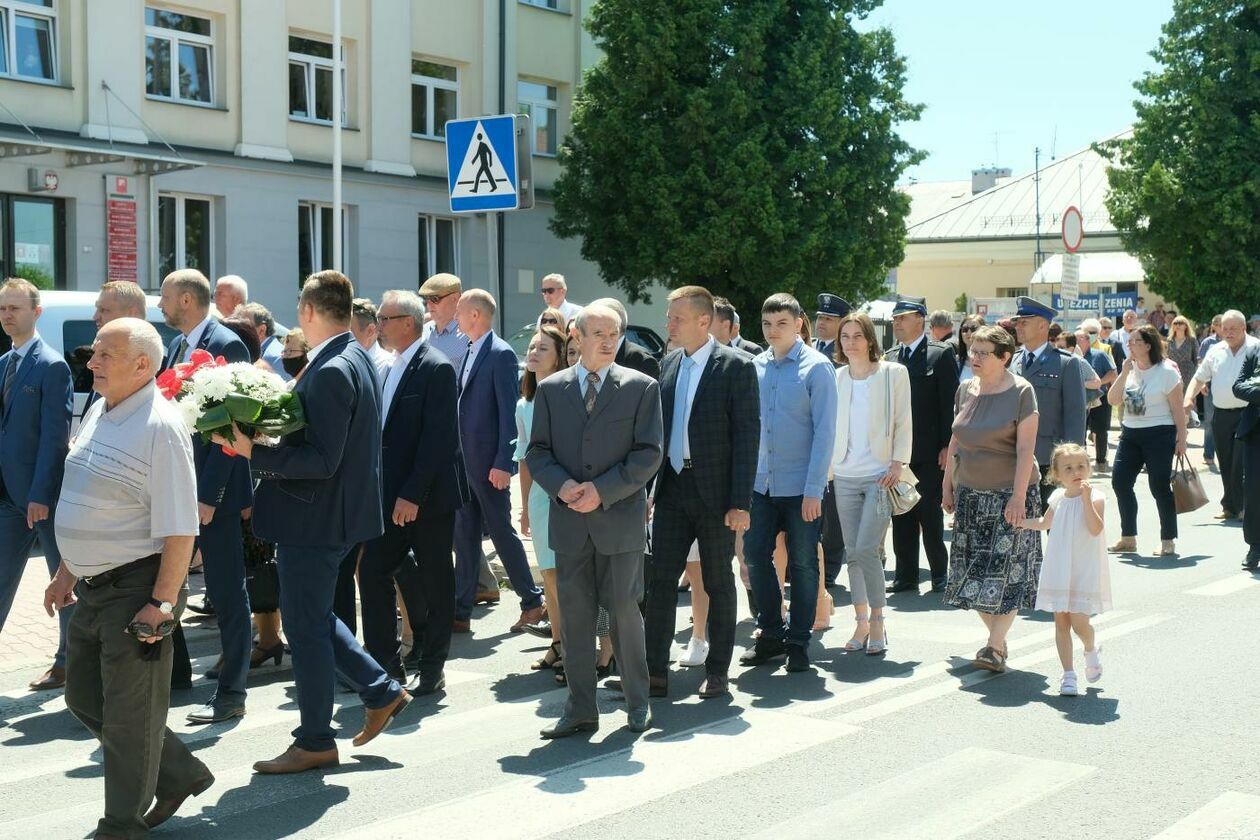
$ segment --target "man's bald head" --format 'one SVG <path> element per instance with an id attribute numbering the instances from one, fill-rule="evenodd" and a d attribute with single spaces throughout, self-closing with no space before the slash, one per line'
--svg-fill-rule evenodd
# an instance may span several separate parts
<path id="1" fill-rule="evenodd" d="M 126 399 L 152 381 L 161 365 L 164 352 L 161 338 L 152 324 L 139 318 L 121 317 L 106 323 L 98 332 L 93 344 L 93 356 L 88 365 L 94 376 L 94 389 L 105 398 L 107 409 Z"/>

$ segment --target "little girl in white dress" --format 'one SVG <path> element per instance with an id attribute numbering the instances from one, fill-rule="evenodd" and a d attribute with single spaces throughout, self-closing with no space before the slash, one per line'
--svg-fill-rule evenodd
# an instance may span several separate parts
<path id="1" fill-rule="evenodd" d="M 1064 672 L 1060 683 L 1060 695 L 1072 696 L 1080 694 L 1073 665 L 1072 631 L 1084 644 L 1087 682 L 1094 683 L 1102 677 L 1102 665 L 1090 617 L 1111 609 L 1111 593 L 1103 525 L 1105 497 L 1087 482 L 1091 471 L 1088 452 L 1073 442 L 1058 445 L 1053 452 L 1049 477 L 1061 487 L 1051 495 L 1047 512 L 1042 518 L 1024 520 L 1019 527 L 1049 531 L 1040 575 L 1035 608 L 1055 613 L 1056 644 Z"/>

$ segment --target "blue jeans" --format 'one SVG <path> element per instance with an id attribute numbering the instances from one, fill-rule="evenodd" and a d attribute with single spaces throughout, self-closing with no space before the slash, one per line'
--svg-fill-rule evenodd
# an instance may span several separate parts
<path id="1" fill-rule="evenodd" d="M 808 647 L 815 615 L 819 584 L 817 547 L 820 535 L 821 517 L 807 524 L 801 515 L 803 496 L 775 497 L 753 493 L 750 528 L 744 536 L 744 554 L 750 580 L 759 611 L 757 622 L 763 636 L 804 647 Z M 784 532 L 791 578 L 793 608 L 786 626 L 782 619 L 782 594 L 773 562 L 773 555 L 777 533 Z"/>
<path id="2" fill-rule="evenodd" d="M 341 563 L 350 546 L 294 546 L 278 544 L 276 559 L 280 582 L 280 603 L 283 628 L 290 646 L 300 714 L 300 724 L 293 732 L 295 746 L 308 751 L 323 751 L 335 748 L 334 731 L 331 724 L 335 677 L 338 671 L 356 686 L 366 708 L 380 708 L 389 704 L 401 691 L 400 686 L 367 654 L 347 628 L 333 613 L 332 606 L 335 586 Z"/>
<path id="3" fill-rule="evenodd" d="M 25 510 L 20 510 L 11 500 L 7 492 L 0 491 L 0 631 L 2 631 L 13 603 L 37 535 L 44 553 L 50 578 L 55 574 L 61 562 L 61 556 L 57 547 L 54 530 L 55 503 L 48 519 L 36 524 L 34 530 L 27 527 Z M 66 634 L 75 608 L 71 606 L 59 611 L 59 644 L 54 661 L 55 666 L 64 668 L 66 659 Z"/>

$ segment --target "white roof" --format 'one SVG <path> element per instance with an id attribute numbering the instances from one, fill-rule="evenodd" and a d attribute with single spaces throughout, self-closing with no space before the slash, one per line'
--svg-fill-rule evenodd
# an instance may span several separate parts
<path id="1" fill-rule="evenodd" d="M 940 201 L 941 190 L 931 191 L 926 184 L 913 185 L 908 190 L 917 203 L 919 193 L 925 197 L 924 213 L 913 208 L 906 226 L 909 242 L 923 241 L 1010 238 L 1029 238 L 1036 235 L 1036 183 L 1033 173 L 1009 180 L 931 214 L 929 206 Z M 1092 233 L 1115 234 L 1115 227 L 1103 203 L 1108 187 L 1106 175 L 1107 160 L 1088 147 L 1042 166 L 1041 172 L 1040 197 L 1042 236 L 1059 236 L 1063 210 L 1074 205 L 1083 213 L 1086 237 Z M 1115 137 L 1124 137 L 1133 133 L 1130 128 Z"/>
<path id="2" fill-rule="evenodd" d="M 1145 280 L 1145 274 L 1138 259 L 1126 253 L 1119 252 L 1080 253 L 1079 279 L 1081 283 L 1097 284 L 1102 283 L 1136 283 Z M 1031 277 L 1030 284 L 1056 284 L 1060 282 L 1064 255 L 1054 254 L 1045 260 L 1042 265 Z"/>

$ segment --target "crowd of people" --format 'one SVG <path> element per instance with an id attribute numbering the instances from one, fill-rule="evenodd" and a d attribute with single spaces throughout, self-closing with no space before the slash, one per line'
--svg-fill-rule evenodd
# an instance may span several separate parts
<path id="1" fill-rule="evenodd" d="M 340 760 L 331 716 L 337 682 L 360 694 L 366 714 L 353 745 L 367 744 L 416 697 L 442 691 L 453 634 L 471 632 L 475 605 L 500 602 L 501 585 L 481 547 L 488 538 L 521 610 L 510 628 L 551 642 L 532 667 L 568 687 L 564 714 L 540 734 L 552 739 L 598 729 L 597 682 L 624 695 L 631 731 L 652 727 L 652 700 L 669 698 L 671 662 L 704 669 L 700 698 L 726 697 L 736 652 L 738 580 L 756 623 L 742 668 L 782 661 L 787 672 L 810 671 L 810 640 L 832 620 L 830 586 L 846 563 L 854 626 L 843 650 L 872 657 L 889 651 L 888 597 L 919 597 L 924 556 L 929 586 L 946 605 L 976 612 L 988 637 L 972 659 L 978 669 L 1005 670 L 1009 629 L 1022 609 L 1054 612 L 1064 695 L 1078 694 L 1071 634 L 1084 646 L 1086 681 L 1101 679 L 1103 663 L 1089 617 L 1111 608 L 1107 553 L 1137 552 L 1136 478 L 1145 470 L 1161 523 L 1156 556 L 1175 554 L 1178 527 L 1170 477 L 1194 423 L 1206 424 L 1205 459 L 1218 455 L 1225 492 L 1218 519 L 1245 517 L 1246 570 L 1260 566 L 1260 506 L 1242 476 L 1260 474 L 1260 344 L 1238 311 L 1223 312 L 1201 344 L 1187 319 L 1157 308 L 1143 325 L 1131 309 L 1117 331 L 1105 317 L 1063 331 L 1049 306 L 1021 297 L 1014 318 L 993 325 L 973 314 L 959 324 L 915 298 L 899 297 L 892 312 L 893 346 L 885 352 L 875 322 L 835 293 L 819 295 L 813 318 L 790 293 L 771 294 L 758 312 L 765 349 L 744 338 L 734 306 L 697 285 L 668 294 L 668 350 L 661 360 L 627 339 L 628 312 L 615 298 L 573 304 L 560 274 L 542 279 L 543 308 L 523 361 L 495 331 L 496 299 L 447 273 L 369 302 L 336 270 L 311 275 L 299 296 L 296 328 L 279 337 L 272 313 L 249 298 L 245 280 L 179 269 L 162 281 L 160 309 L 177 336 L 164 348 L 136 284 L 108 282 L 98 296 L 90 398 L 74 431 L 70 367 L 38 334 L 39 290 L 20 278 L 0 284 L 0 320 L 14 347 L 2 357 L 0 628 L 37 537 L 51 574 L 44 607 L 60 615 L 61 646 L 33 690 L 65 687 L 68 707 L 103 744 L 106 798 L 96 837 L 139 836 L 214 784 L 213 774 L 164 726 L 172 689 L 190 688 L 193 675 L 179 619 L 186 605 L 216 616 L 221 650 L 209 703 L 187 714 L 190 724 L 219 723 L 246 714 L 248 672 L 291 657 L 300 713 L 290 746 L 254 770 L 277 775 L 330 767 Z M 156 376 L 199 351 L 274 371 L 302 400 L 307 426 L 280 439 L 200 439 L 155 384 Z M 681 652 L 673 651 L 680 586 L 691 589 L 692 636 Z M 1105 546 L 1106 499 L 1097 481 L 1108 474 L 1121 527 L 1118 542 Z M 185 604 L 190 563 L 205 576 L 205 603 Z M 1121 421 L 1114 462 L 1107 465 L 1113 414 Z M 512 475 L 519 476 L 520 521 L 512 517 Z M 538 585 L 521 536 L 531 539 Z"/>

